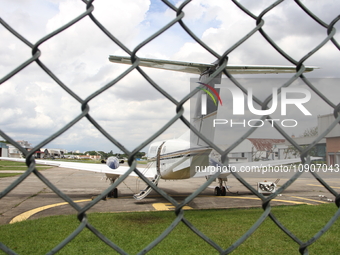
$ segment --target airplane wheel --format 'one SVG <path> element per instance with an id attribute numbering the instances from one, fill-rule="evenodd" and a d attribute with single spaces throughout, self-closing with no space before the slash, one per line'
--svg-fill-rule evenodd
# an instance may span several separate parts
<path id="1" fill-rule="evenodd" d="M 107 197 L 112 198 L 113 196 L 113 190 L 109 192 L 107 196 Z"/>
<path id="2" fill-rule="evenodd" d="M 118 189 L 116 188 L 114 188 L 113 192 L 113 196 L 114 198 L 118 198 Z"/>
<path id="3" fill-rule="evenodd" d="M 113 198 L 118 198 L 118 190 L 119 189 L 115 188 L 113 190 L 109 192 L 108 197 Z"/>
<path id="4" fill-rule="evenodd" d="M 226 190 L 225 186 L 222 186 L 221 191 L 221 196 L 226 196 Z"/>
<path id="5" fill-rule="evenodd" d="M 215 188 L 214 192 L 215 196 L 220 196 L 221 194 L 221 189 L 219 187 L 215 187 Z"/>

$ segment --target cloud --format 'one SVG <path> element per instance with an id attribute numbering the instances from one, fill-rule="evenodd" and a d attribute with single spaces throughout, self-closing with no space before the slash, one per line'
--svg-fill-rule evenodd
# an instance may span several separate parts
<path id="1" fill-rule="evenodd" d="M 81 104 L 66 92 L 34 62 L 18 74 L 0 86 L 0 107 L 1 113 L 0 128 L 16 140 L 28 140 L 33 144 L 37 144 L 72 120 L 81 113 Z M 42 53 L 40 59 L 65 85 L 83 100 L 102 87 L 111 82 L 128 69 L 128 65 L 113 64 L 108 61 L 108 55 L 127 55 L 124 51 L 104 34 L 92 21 L 88 16 L 76 24 L 43 43 L 39 48 Z M 134 70 L 113 86 L 90 101 L 90 115 L 112 135 L 128 148 L 132 149 L 162 127 L 171 118 L 176 114 L 176 106 L 149 84 L 138 71 Z M 132 51 L 140 43 L 176 17 L 176 13 L 158 1 L 140 0 L 126 0 L 124 1 L 95 1 L 93 14 L 108 30 L 114 36 Z M 184 8 L 185 16 L 183 21 L 195 34 L 215 51 L 222 55 L 256 26 L 256 21 L 243 12 L 233 3 L 220 0 L 194 0 Z M 20 1 L 20 3 L 8 0 L 4 9 L 0 10 L 0 16 L 33 44 L 37 41 L 82 13 L 86 11 L 86 5 L 80 1 Z M 299 60 L 314 48 L 327 36 L 326 29 L 316 23 L 312 18 L 305 14 L 295 2 L 285 1 L 264 15 L 265 24 L 263 28 L 273 40 L 293 58 Z M 180 25 L 176 24 L 139 50 L 136 55 L 143 57 L 211 63 L 217 59 L 204 49 L 183 30 Z M 282 57 L 258 32 L 229 54 L 229 64 L 289 64 L 288 60 Z M 50 144 L 54 147 L 85 150 L 110 150 L 114 147 L 85 118 Z M 31 50 L 1 26 L 0 33 L 3 44 L 0 50 L 0 76 L 4 76 L 31 56 Z M 189 93 L 189 81 L 194 75 L 154 69 L 142 68 L 148 75 L 178 102 Z M 339 51 L 329 42 L 325 47 L 307 60 L 306 64 L 319 66 L 321 69 L 306 76 L 339 77 Z M 303 1 L 315 14 L 328 23 L 338 15 L 339 2 Z M 257 16 L 269 5 L 268 1 L 252 1 L 248 0 L 241 3 Z M 187 129 L 180 121 L 159 138 L 167 139 L 178 136 Z"/>

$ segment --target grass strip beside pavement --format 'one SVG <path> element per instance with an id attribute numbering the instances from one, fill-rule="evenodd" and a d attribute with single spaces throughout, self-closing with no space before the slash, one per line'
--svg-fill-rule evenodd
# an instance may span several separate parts
<path id="1" fill-rule="evenodd" d="M 103 234 L 130 254 L 136 254 L 161 234 L 171 223 L 175 218 L 174 212 L 135 212 L 131 213 L 88 213 L 89 222 Z M 29 220 L 9 225 L 0 226 L 0 241 L 19 254 L 44 254 L 54 247 L 76 229 L 79 223 L 74 214 L 67 216 L 56 216 L 43 218 L 36 220 Z M 190 221 L 193 225 L 224 249 L 228 247 L 247 231 L 261 215 L 264 210 L 255 208 L 253 209 L 199 210 L 185 211 L 185 218 Z M 338 209 L 334 204 L 317 205 L 280 206 L 272 208 L 272 212 L 290 231 L 303 241 L 310 239 L 327 223 Z M 298 254 L 299 246 L 278 228 L 270 219 L 266 219 L 262 225 L 239 247 L 231 254 Z M 218 252 L 200 238 L 181 222 L 169 235 L 148 254 L 218 254 Z M 116 254 L 86 228 L 74 239 L 57 254 Z M 338 220 L 317 242 L 309 247 L 309 254 L 338 254 L 340 247 L 339 237 L 340 227 Z"/>
<path id="2" fill-rule="evenodd" d="M 27 169 L 26 163 L 9 161 L 0 160 L 0 174 L 0 178 L 6 177 L 10 177 L 19 175 L 22 173 L 8 173 L 8 171 L 26 171 Z M 36 168 L 38 171 L 45 170 L 51 168 L 51 166 L 36 166 Z M 2 172 L 1 171 L 6 171 L 6 173 Z"/>

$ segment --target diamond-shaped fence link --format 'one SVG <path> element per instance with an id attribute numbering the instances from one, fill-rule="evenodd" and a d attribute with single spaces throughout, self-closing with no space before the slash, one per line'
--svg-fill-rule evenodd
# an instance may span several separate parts
<path id="1" fill-rule="evenodd" d="M 189 121 L 183 116 L 184 109 L 183 105 L 199 90 L 192 91 L 179 102 L 175 99 L 145 73 L 139 66 L 138 51 L 173 25 L 178 24 L 200 45 L 219 60 L 219 68 L 210 76 L 211 80 L 222 72 L 239 88 L 246 93 L 246 89 L 225 69 L 229 54 L 245 42 L 255 34 L 261 34 L 266 41 L 279 53 L 293 65 L 296 66 L 296 72 L 280 89 L 291 85 L 295 80 L 299 78 L 325 102 L 334 109 L 335 122 L 323 133 L 307 148 L 302 148 L 277 124 L 273 123 L 276 130 L 300 152 L 302 163 L 310 163 L 308 156 L 310 149 L 339 123 L 340 119 L 339 111 L 340 103 L 334 104 L 323 95 L 303 74 L 305 69 L 304 62 L 330 41 L 340 51 L 340 47 L 334 36 L 336 32 L 334 25 L 340 20 L 340 15 L 336 17 L 328 24 L 314 14 L 299 1 L 295 0 L 296 4 L 312 19 L 325 29 L 325 37 L 314 49 L 300 59 L 294 59 L 278 46 L 263 28 L 264 22 L 263 18 L 285 0 L 276 1 L 257 15 L 253 14 L 238 1 L 232 0 L 237 7 L 254 20 L 254 28 L 228 49 L 221 56 L 217 53 L 195 35 L 188 27 L 183 20 L 185 13 L 185 7 L 192 1 L 186 0 L 178 7 L 165 0 L 161 1 L 174 12 L 175 18 L 137 46 L 131 51 L 103 26 L 92 13 L 94 9 L 92 1 L 84 1 L 84 12 L 65 25 L 45 36 L 33 44 L 18 33 L 1 18 L 0 21 L 3 26 L 26 45 L 32 49 L 32 56 L 0 80 L 1 85 L 19 73 L 34 62 L 62 88 L 81 104 L 81 114 L 55 133 L 37 145 L 31 151 L 27 151 L 4 132 L 0 129 L 0 135 L 21 151 L 26 158 L 27 171 L 0 193 L 0 199 L 5 196 L 31 174 L 35 175 L 61 198 L 72 206 L 78 213 L 79 225 L 77 229 L 48 253 L 53 255 L 65 246 L 85 228 L 90 230 L 105 243 L 121 254 L 127 254 L 125 251 L 98 231 L 88 220 L 86 212 L 128 177 L 133 170 L 141 179 L 172 204 L 175 208 L 175 219 L 162 234 L 146 247 L 141 249 L 140 254 L 145 254 L 160 242 L 181 222 L 214 248 L 218 253 L 227 254 L 233 251 L 241 244 L 262 224 L 265 219 L 270 218 L 280 229 L 300 245 L 299 252 L 303 254 L 308 253 L 307 248 L 321 237 L 323 233 L 329 229 L 340 215 L 340 209 L 335 214 L 323 228 L 308 241 L 304 242 L 290 232 L 275 216 L 272 212 L 270 202 L 279 194 L 289 187 L 303 172 L 298 172 L 274 193 L 266 197 L 258 192 L 236 172 L 232 172 L 235 178 L 255 195 L 262 200 L 263 213 L 250 229 L 232 245 L 225 250 L 201 232 L 185 218 L 183 207 L 191 201 L 200 193 L 210 185 L 214 178 L 210 178 L 206 182 L 183 201 L 179 203 L 165 192 L 155 185 L 140 172 L 136 168 L 135 154 L 160 135 L 175 122 L 180 119 L 183 123 L 221 155 L 223 164 L 227 166 L 229 162 L 228 154 L 258 128 L 253 127 L 243 135 L 232 145 L 224 151 L 207 139 L 190 125 Z M 123 152 L 129 155 L 128 161 L 130 168 L 122 177 L 91 202 L 82 208 L 50 182 L 42 173 L 37 171 L 33 153 L 55 139 L 84 118 L 88 119 L 98 131 Z M 55 75 L 40 59 L 41 54 L 40 45 L 77 23 L 85 17 L 89 17 L 96 26 L 111 40 L 130 56 L 132 64 L 127 70 L 83 100 Z M 159 130 L 132 151 L 128 150 L 113 137 L 93 119 L 87 103 L 116 84 L 133 70 L 137 70 L 153 87 L 174 104 L 177 113 Z M 339 207 L 340 195 L 332 188 L 316 173 L 310 173 L 332 194 L 336 197 L 335 204 Z M 253 101 L 260 105 L 265 110 L 272 98 L 268 97 L 264 102 L 253 96 Z M 0 242 L 0 249 L 9 254 L 15 254 L 15 252 Z M 262 116 L 261 120 L 269 119 L 269 116 Z M 219 173 L 216 173 L 214 177 L 218 177 Z"/>

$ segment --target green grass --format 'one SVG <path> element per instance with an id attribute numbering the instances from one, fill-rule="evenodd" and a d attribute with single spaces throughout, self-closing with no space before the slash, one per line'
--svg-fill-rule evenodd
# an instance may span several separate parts
<path id="1" fill-rule="evenodd" d="M 0 160 L 0 171 L 5 170 L 8 171 L 26 171 L 27 169 L 27 168 L 26 164 L 21 162 L 7 161 Z M 21 173 L 2 173 L 0 172 L 0 178 L 6 177 L 10 177 L 14 176 L 21 175 Z M 39 170 L 39 171 L 51 168 L 50 166 L 36 166 L 37 170 Z"/>
<path id="2" fill-rule="evenodd" d="M 21 173 L 0 173 L 0 178 L 11 177 L 19 175 L 21 175 Z"/>
<path id="3" fill-rule="evenodd" d="M 0 160 L 0 166 L 26 166 L 26 164 L 22 162 L 20 162 L 10 161 Z"/>
<path id="4" fill-rule="evenodd" d="M 0 171 L 4 170 L 9 171 L 15 171 L 20 170 L 18 171 L 23 171 L 27 170 L 27 166 L 1 166 L 0 164 Z M 44 170 L 52 167 L 50 166 L 36 166 L 37 170 Z"/>
<path id="5" fill-rule="evenodd" d="M 135 254 L 144 248 L 166 229 L 175 218 L 174 212 L 137 212 L 135 213 L 93 213 L 88 215 L 89 222 L 112 241 L 130 254 Z M 55 216 L 0 226 L 0 241 L 7 245 L 20 254 L 44 254 L 65 238 L 79 225 L 75 216 L 69 216 Z M 198 211 L 192 210 L 185 211 L 185 217 L 201 231 L 224 249 L 228 247 L 249 229 L 262 213 L 262 209 L 229 209 L 225 210 L 202 210 Z M 306 205 L 296 206 L 283 206 L 272 208 L 273 212 L 282 223 L 304 242 L 313 236 L 325 225 L 337 209 L 333 203 L 315 206 Z M 270 219 L 266 219 L 264 223 L 242 244 L 231 254 L 298 254 L 298 245 L 279 229 Z M 148 254 L 218 254 L 214 249 L 195 234 L 181 222 L 169 235 Z M 59 254 L 117 254 L 102 242 L 89 230 L 86 229 L 61 250 Z M 339 234 L 340 230 L 340 225 L 337 221 L 317 242 L 309 247 L 309 254 L 338 254 L 340 250 Z"/>
<path id="6" fill-rule="evenodd" d="M 140 160 L 142 161 L 137 161 L 137 164 L 148 164 L 148 161 L 146 160 Z"/>

